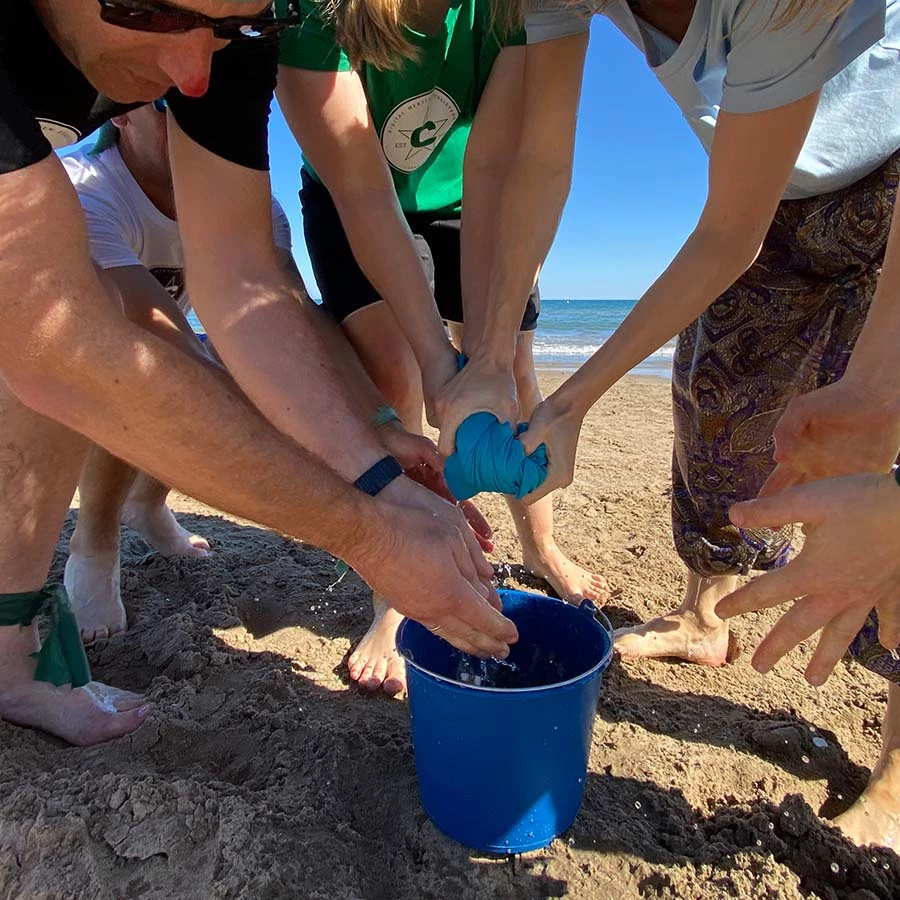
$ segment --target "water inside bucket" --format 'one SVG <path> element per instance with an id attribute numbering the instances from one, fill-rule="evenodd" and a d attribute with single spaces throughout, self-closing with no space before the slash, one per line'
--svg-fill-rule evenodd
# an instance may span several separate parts
<path id="1" fill-rule="evenodd" d="M 536 644 L 521 648 L 520 652 L 512 651 L 516 658 L 502 660 L 495 658 L 483 659 L 460 653 L 454 681 L 472 686 L 499 689 L 516 689 L 542 687 L 567 680 L 566 668 L 557 658 L 554 652 L 545 650 Z"/>

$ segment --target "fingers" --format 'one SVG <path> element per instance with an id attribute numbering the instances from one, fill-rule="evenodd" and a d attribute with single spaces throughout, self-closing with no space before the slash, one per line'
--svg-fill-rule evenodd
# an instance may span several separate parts
<path id="1" fill-rule="evenodd" d="M 784 463 L 780 463 L 764 483 L 758 494 L 758 498 L 764 498 L 777 495 L 789 488 L 802 483 L 806 480 L 804 474 Z"/>
<path id="2" fill-rule="evenodd" d="M 746 528 L 767 528 L 776 529 L 788 524 L 798 522 L 815 523 L 818 518 L 813 507 L 813 502 L 805 486 L 798 486 L 786 490 L 773 496 L 736 503 L 729 510 L 729 517 L 736 526 Z"/>
<path id="3" fill-rule="evenodd" d="M 820 686 L 825 683 L 836 665 L 846 652 L 850 644 L 864 624 L 869 612 L 869 603 L 848 608 L 828 622 L 824 628 L 817 647 L 805 673 L 806 681 L 815 686 Z M 817 603 L 817 597 L 807 598 L 809 603 Z M 820 597 L 817 604 L 823 605 Z"/>
<path id="4" fill-rule="evenodd" d="M 762 674 L 767 674 L 781 658 L 800 643 L 808 638 L 824 625 L 828 618 L 828 613 L 816 608 L 814 604 L 799 600 L 785 613 L 759 645 L 752 659 L 753 668 Z"/>
<path id="5" fill-rule="evenodd" d="M 492 536 L 492 528 L 478 508 L 470 499 L 459 504 L 459 507 L 463 513 L 469 525 L 476 535 L 489 540 Z"/>
<path id="6" fill-rule="evenodd" d="M 506 618 L 488 602 L 473 592 L 468 591 L 461 594 L 461 599 L 456 608 L 456 613 L 443 618 L 438 622 L 441 636 L 463 650 L 462 641 L 470 648 L 465 651 L 481 656 L 496 656 L 503 659 L 509 654 L 509 644 L 515 643 L 518 638 L 518 633 L 513 622 Z"/>
<path id="7" fill-rule="evenodd" d="M 444 424 L 441 428 L 439 435 L 438 445 L 438 453 L 445 459 L 452 455 L 456 448 L 455 439 L 459 422 L 446 416 Z"/>
<path id="8" fill-rule="evenodd" d="M 811 580 L 807 579 L 806 567 L 802 555 L 782 568 L 767 572 L 720 600 L 716 607 L 716 614 L 722 618 L 726 619 L 752 611 L 766 609 L 782 604 L 806 593 Z"/>
<path id="9" fill-rule="evenodd" d="M 490 583 L 493 576 L 493 568 L 489 561 L 484 557 L 475 534 L 465 521 L 465 517 L 461 513 L 460 517 L 464 522 L 458 530 L 463 538 L 468 556 L 475 573 L 479 581 Z"/>

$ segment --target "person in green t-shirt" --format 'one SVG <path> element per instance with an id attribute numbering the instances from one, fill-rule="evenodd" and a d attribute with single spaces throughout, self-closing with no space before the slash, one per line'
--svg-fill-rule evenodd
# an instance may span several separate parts
<path id="1" fill-rule="evenodd" d="M 376 384 L 410 430 L 421 429 L 423 401 L 431 424 L 440 424 L 439 393 L 456 372 L 456 354 L 441 321 L 448 321 L 455 344 L 462 347 L 462 321 L 477 322 L 494 245 L 492 175 L 479 161 L 503 135 L 515 136 L 524 69 L 524 32 L 499 26 L 487 0 L 423 0 L 411 13 L 389 53 L 373 54 L 367 36 L 389 33 L 371 19 L 384 10 L 379 4 L 336 5 L 333 20 L 326 20 L 315 0 L 300 0 L 305 23 L 281 37 L 278 103 L 304 153 L 301 197 L 307 246 L 326 309 L 339 321 Z M 604 598 L 607 582 L 565 557 L 554 540 L 551 498 L 532 505 L 509 499 L 526 569 L 546 579 L 562 597 Z M 405 688 L 405 671 L 393 645 L 400 616 L 375 596 L 375 621 L 349 660 L 350 675 L 364 687 L 395 693 Z M 517 336 L 515 367 L 520 419 L 527 419 L 541 399 L 532 357 L 533 336 L 540 308 L 536 282 Z"/>

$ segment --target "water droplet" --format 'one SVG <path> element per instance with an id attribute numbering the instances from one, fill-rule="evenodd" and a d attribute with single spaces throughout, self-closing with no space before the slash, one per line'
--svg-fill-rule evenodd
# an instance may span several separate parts
<path id="1" fill-rule="evenodd" d="M 635 801 L 634 804 L 635 809 L 639 810 L 641 809 L 641 805 L 640 801 Z"/>
<path id="2" fill-rule="evenodd" d="M 842 800 L 843 799 L 843 795 L 840 793 L 839 792 L 836 796 L 838 800 Z"/>
<path id="3" fill-rule="evenodd" d="M 876 859 L 878 858 L 873 856 L 871 859 L 873 864 L 877 864 L 878 860 Z"/>
<path id="4" fill-rule="evenodd" d="M 760 839 L 756 839 L 756 843 L 755 841 L 757 847 L 761 847 L 762 845 L 762 840 Z"/>
<path id="5" fill-rule="evenodd" d="M 830 866 L 832 872 L 836 874 L 840 872 L 840 867 L 838 863 L 836 862 L 832 862 Z"/>
<path id="6" fill-rule="evenodd" d="M 770 821 L 768 824 L 768 830 L 773 832 L 775 827 L 774 823 Z"/>
<path id="7" fill-rule="evenodd" d="M 802 755 L 801 758 L 801 762 L 804 764 L 808 764 L 810 763 L 810 759 L 807 755 Z"/>
<path id="8" fill-rule="evenodd" d="M 890 868 L 888 863 L 886 862 L 885 861 L 882 865 L 882 868 L 886 871 L 890 870 L 888 869 Z"/>
<path id="9" fill-rule="evenodd" d="M 575 842 L 575 839 L 572 837 L 571 836 L 568 840 L 568 845 L 570 846 L 574 846 Z"/>
<path id="10" fill-rule="evenodd" d="M 820 736 L 812 737 L 812 742 L 815 747 L 822 749 L 826 748 L 829 746 L 827 741 Z"/>
<path id="11" fill-rule="evenodd" d="M 782 813 L 784 818 L 788 818 L 791 816 L 790 815 L 789 811 L 786 810 Z"/>

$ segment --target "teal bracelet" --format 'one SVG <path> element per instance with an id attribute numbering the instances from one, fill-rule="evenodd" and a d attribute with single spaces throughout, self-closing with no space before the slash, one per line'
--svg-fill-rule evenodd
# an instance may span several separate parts
<path id="1" fill-rule="evenodd" d="M 369 420 L 375 429 L 379 428 L 394 421 L 401 422 L 399 415 L 394 409 L 385 404 L 381 404 Z"/>

